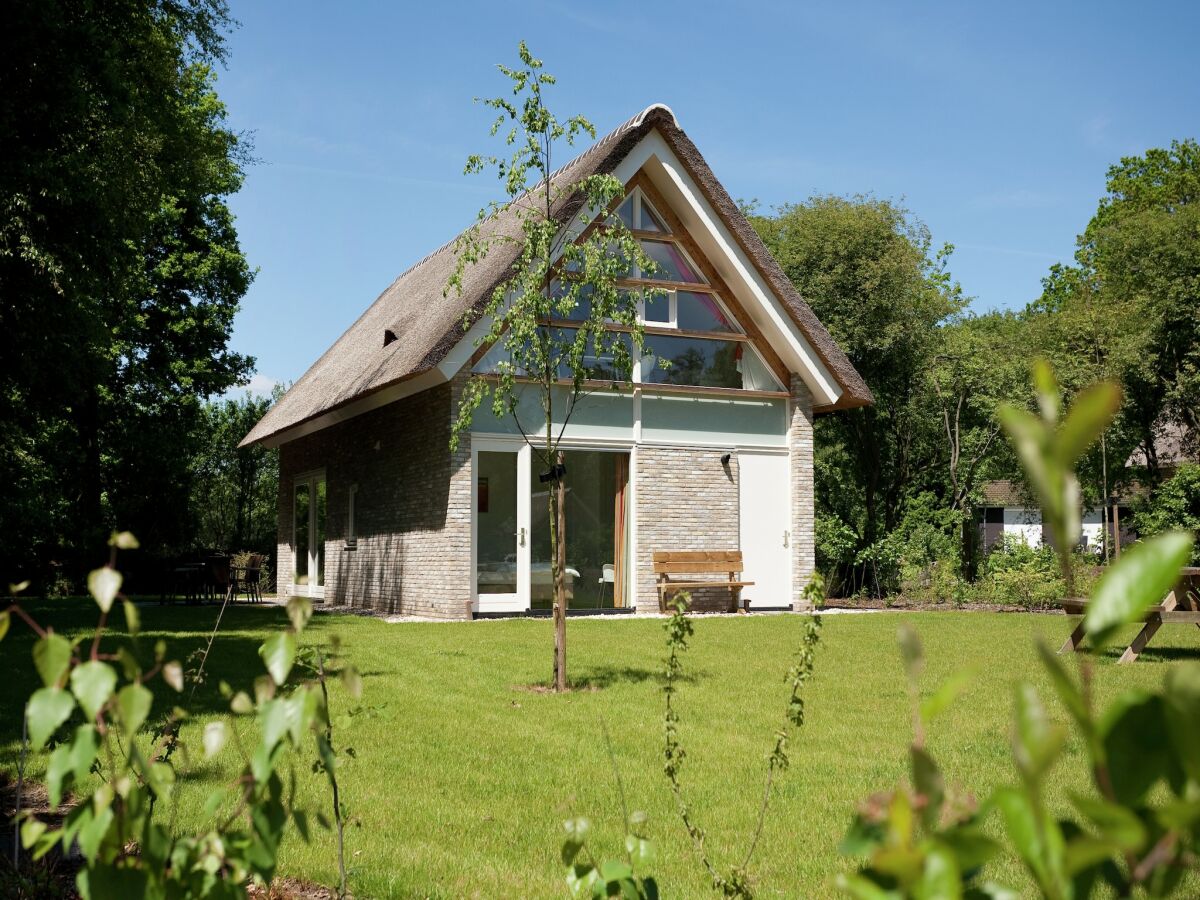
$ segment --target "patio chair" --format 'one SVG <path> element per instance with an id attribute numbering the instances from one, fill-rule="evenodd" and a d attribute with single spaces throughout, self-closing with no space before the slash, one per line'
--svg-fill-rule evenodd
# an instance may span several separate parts
<path id="1" fill-rule="evenodd" d="M 231 566 L 231 558 L 227 556 L 214 556 L 209 558 L 208 563 L 209 584 L 211 591 L 211 595 L 214 600 L 220 597 L 222 601 L 236 598 L 237 586 L 237 580 Z"/>
<path id="2" fill-rule="evenodd" d="M 263 554 L 251 554 L 248 558 L 245 568 L 237 574 L 238 590 L 245 593 L 249 602 L 262 602 L 261 583 L 261 572 L 263 560 Z"/>

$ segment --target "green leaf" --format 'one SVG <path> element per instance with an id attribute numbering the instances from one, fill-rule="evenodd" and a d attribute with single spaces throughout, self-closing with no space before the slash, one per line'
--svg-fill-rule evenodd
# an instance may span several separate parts
<path id="1" fill-rule="evenodd" d="M 102 567 L 89 573 L 87 581 L 88 590 L 104 613 L 108 613 L 120 589 L 123 579 L 121 573 L 110 567 Z"/>
<path id="2" fill-rule="evenodd" d="M 1061 465 L 1071 469 L 1110 424 L 1121 404 L 1121 390 L 1116 384 L 1109 382 L 1100 382 L 1082 390 L 1076 395 L 1051 444 Z"/>
<path id="3" fill-rule="evenodd" d="M 934 846 L 926 855 L 920 878 L 913 887 L 912 895 L 915 900 L 955 900 L 962 897 L 962 884 L 958 865 L 953 855 L 946 848 Z"/>
<path id="4" fill-rule="evenodd" d="M 82 781 L 87 776 L 99 750 L 99 740 L 96 727 L 90 723 L 77 726 L 71 745 L 70 761 L 75 779 Z"/>
<path id="5" fill-rule="evenodd" d="M 183 671 L 179 661 L 171 661 L 163 664 L 163 678 L 166 683 L 177 692 L 182 692 L 184 687 Z"/>
<path id="6" fill-rule="evenodd" d="M 135 536 L 130 531 L 116 532 L 114 531 L 109 541 L 110 546 L 124 550 L 129 550 L 138 549 L 140 545 Z"/>
<path id="7" fill-rule="evenodd" d="M 225 745 L 228 736 L 226 722 L 218 720 L 205 724 L 203 732 L 203 745 L 206 758 L 217 754 Z"/>
<path id="8" fill-rule="evenodd" d="M 1166 774 L 1170 747 L 1170 739 L 1161 697 L 1142 691 L 1130 691 L 1122 694 L 1105 710 L 1098 727 L 1111 784 L 1118 801 L 1124 804 L 1137 804 L 1150 788 Z"/>
<path id="9" fill-rule="evenodd" d="M 1001 853 L 1002 848 L 996 841 L 984 834 L 978 826 L 971 824 L 952 828 L 937 835 L 936 840 L 950 849 L 954 854 L 965 877 Z"/>
<path id="10" fill-rule="evenodd" d="M 67 743 L 60 743 L 51 754 L 46 766 L 46 785 L 51 810 L 56 809 L 61 801 L 65 783 L 69 776 L 74 776 L 70 761 L 71 751 L 71 745 Z"/>
<path id="11" fill-rule="evenodd" d="M 91 862 L 95 860 L 106 833 L 113 821 L 114 815 L 111 806 L 105 806 L 96 811 L 81 824 L 77 836 L 78 845 L 85 859 Z"/>
<path id="12" fill-rule="evenodd" d="M 27 718 L 31 750 L 40 750 L 55 730 L 67 720 L 75 706 L 74 698 L 65 690 L 55 687 L 45 687 L 34 692 L 27 704 Z"/>
<path id="13" fill-rule="evenodd" d="M 1014 756 L 1018 767 L 1027 781 L 1037 781 L 1051 767 L 1058 757 L 1066 737 L 1065 730 L 1047 717 L 1045 709 L 1032 685 L 1022 683 L 1016 687 L 1016 727 L 1014 737 Z"/>
<path id="14" fill-rule="evenodd" d="M 50 632 L 36 642 L 33 649 L 33 655 L 35 666 L 45 686 L 52 687 L 60 683 L 70 664 L 72 649 L 70 642 L 58 635 Z"/>
<path id="15" fill-rule="evenodd" d="M 961 672 L 953 675 L 941 684 L 934 693 L 921 702 L 921 715 L 924 722 L 929 723 L 948 708 L 966 688 L 970 682 L 973 673 L 967 672 Z"/>
<path id="16" fill-rule="evenodd" d="M 913 784 L 919 794 L 923 796 L 926 802 L 921 811 L 921 817 L 927 828 L 935 828 L 938 821 L 945 795 L 943 776 L 931 756 L 921 748 L 913 746 L 910 750 Z"/>
<path id="17" fill-rule="evenodd" d="M 1136 814 L 1124 807 L 1101 799 L 1085 797 L 1072 793 L 1070 797 L 1073 804 L 1097 829 L 1103 838 L 1111 842 L 1121 849 L 1136 853 L 1142 849 L 1148 838 L 1146 828 Z"/>
<path id="18" fill-rule="evenodd" d="M 1178 582 L 1181 569 L 1190 557 L 1193 541 L 1192 534 L 1182 531 L 1169 531 L 1136 544 L 1123 553 L 1101 578 L 1088 605 L 1084 620 L 1085 630 L 1094 646 L 1102 648 L 1121 626 L 1142 620 L 1148 608 L 1162 601 L 1167 592 Z"/>
<path id="19" fill-rule="evenodd" d="M 46 823 L 30 816 L 22 824 L 20 830 L 22 845 L 25 849 L 31 848 L 46 831 L 48 827 Z"/>
<path id="20" fill-rule="evenodd" d="M 149 714 L 152 706 L 153 696 L 150 690 L 139 684 L 130 684 L 122 688 L 117 695 L 117 709 L 125 735 L 129 737 L 136 733 L 145 721 Z"/>
<path id="21" fill-rule="evenodd" d="M 1200 664 L 1190 662 L 1177 665 L 1168 672 L 1164 681 L 1164 695 L 1166 720 L 1170 737 L 1174 745 L 1177 757 L 1190 778 L 1200 784 Z"/>
<path id="22" fill-rule="evenodd" d="M 360 699 L 362 692 L 362 679 L 357 669 L 352 666 L 347 666 L 342 673 L 342 677 L 343 685 L 349 695 L 355 699 Z"/>
<path id="23" fill-rule="evenodd" d="M 627 834 L 625 841 L 625 845 L 633 866 L 644 870 L 652 866 L 654 861 L 654 852 L 652 843 L 648 840 L 633 834 Z"/>
<path id="24" fill-rule="evenodd" d="M 1050 874 L 1057 868 L 1050 860 L 1055 850 L 1042 838 L 1045 833 L 1053 845 L 1057 834 L 1057 843 L 1061 845 L 1061 833 L 1057 831 L 1057 825 L 1045 815 L 1039 817 L 1025 792 L 1015 788 L 1001 788 L 994 793 L 991 801 L 1000 811 L 1005 824 L 1005 831 L 1016 851 L 1044 892 L 1051 885 L 1061 881 Z"/>
<path id="25" fill-rule="evenodd" d="M 1038 638 L 1036 645 L 1040 657 L 1050 676 L 1051 683 L 1063 704 L 1077 724 L 1086 735 L 1090 736 L 1094 730 L 1082 693 L 1066 670 L 1057 654 L 1042 640 Z"/>
<path id="26" fill-rule="evenodd" d="M 293 628 L 298 633 L 302 632 L 311 618 L 312 614 L 312 604 L 308 598 L 296 595 L 292 595 L 287 602 L 286 611 Z"/>
<path id="27" fill-rule="evenodd" d="M 140 631 L 140 614 L 134 603 L 126 598 L 123 604 L 123 608 L 126 621 L 127 632 L 132 636 L 136 636 Z"/>
<path id="28" fill-rule="evenodd" d="M 116 685 L 117 675 L 110 665 L 93 659 L 74 668 L 70 676 L 71 689 L 88 719 L 93 719 L 111 696 Z"/>
<path id="29" fill-rule="evenodd" d="M 10 610 L 5 610 L 0 613 L 0 641 L 8 634 L 11 622 Z"/>
<path id="30" fill-rule="evenodd" d="M 276 685 L 284 685 L 295 661 L 296 651 L 295 634 L 288 632 L 279 632 L 272 635 L 264 642 L 259 651 L 269 674 Z"/>
<path id="31" fill-rule="evenodd" d="M 915 681 L 918 676 L 923 657 L 922 647 L 919 636 L 914 628 L 906 623 L 901 625 L 897 635 L 903 661 L 907 675 L 910 679 Z"/>
<path id="32" fill-rule="evenodd" d="M 856 900 L 897 900 L 901 895 L 896 892 L 883 888 L 862 874 L 843 874 L 837 875 L 836 884 L 839 891 Z"/>

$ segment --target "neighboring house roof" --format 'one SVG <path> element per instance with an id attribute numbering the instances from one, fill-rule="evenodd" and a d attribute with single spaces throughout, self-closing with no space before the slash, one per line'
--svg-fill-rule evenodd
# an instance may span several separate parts
<path id="1" fill-rule="evenodd" d="M 1181 463 L 1200 461 L 1196 452 L 1196 440 L 1192 440 L 1186 429 L 1180 422 L 1161 421 L 1154 426 L 1154 452 L 1160 466 L 1175 466 Z M 1127 467 L 1138 467 L 1148 465 L 1144 447 L 1138 446 L 1131 454 L 1125 463 Z"/>
<path id="2" fill-rule="evenodd" d="M 280 399 L 241 442 L 243 446 L 267 440 L 435 368 L 465 335 L 464 316 L 482 309 L 495 287 L 508 277 L 519 250 L 513 243 L 497 244 L 483 261 L 466 268 L 461 292 L 442 296 L 456 263 L 453 240 L 401 274 Z M 795 289 L 685 133 L 679 128 L 671 110 L 655 104 L 620 126 L 551 176 L 552 183 L 569 186 L 592 174 L 611 173 L 643 137 L 656 129 L 688 172 L 842 390 L 835 404 L 816 408 L 816 412 L 867 405 L 874 401 L 870 390 L 841 349 Z M 514 214 L 501 212 L 482 223 L 485 234 L 520 236 L 520 222 Z M 578 213 L 583 197 L 576 195 L 561 200 L 553 214 L 564 226 Z M 385 345 L 384 330 L 392 332 L 397 339 Z"/>
<path id="3" fill-rule="evenodd" d="M 980 506 L 985 507 L 1023 508 L 1030 505 L 1037 505 L 1029 500 L 1022 486 L 1014 481 L 1005 479 L 985 482 L 981 488 L 981 501 Z"/>

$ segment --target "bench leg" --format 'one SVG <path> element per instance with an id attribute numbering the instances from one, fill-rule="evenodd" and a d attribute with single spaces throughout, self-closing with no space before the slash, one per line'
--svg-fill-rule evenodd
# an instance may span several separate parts
<path id="1" fill-rule="evenodd" d="M 1162 625 L 1161 617 L 1155 616 L 1148 620 L 1120 658 L 1119 663 L 1130 663 L 1135 661 Z"/>
<path id="2" fill-rule="evenodd" d="M 1058 652 L 1062 654 L 1079 650 L 1085 634 L 1083 620 L 1081 619 Z"/>

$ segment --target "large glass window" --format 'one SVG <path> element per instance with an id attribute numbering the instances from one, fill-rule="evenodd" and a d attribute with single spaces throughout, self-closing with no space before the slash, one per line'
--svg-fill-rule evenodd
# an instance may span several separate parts
<path id="1" fill-rule="evenodd" d="M 703 280 L 697 275 L 693 267 L 676 244 L 663 241 L 641 240 L 642 251 L 656 264 L 655 272 L 646 274 L 656 280 L 691 283 L 699 283 Z"/>
<path id="2" fill-rule="evenodd" d="M 298 478 L 294 484 L 293 493 L 293 585 L 299 595 L 320 596 L 324 584 L 326 521 L 326 484 L 323 474 L 312 474 Z"/>
<path id="3" fill-rule="evenodd" d="M 655 334 L 646 336 L 641 371 L 641 381 L 649 383 L 730 388 L 742 388 L 741 360 L 744 349 L 743 342 L 725 341 Z M 670 364 L 664 367 L 663 360 Z"/>
<path id="4" fill-rule="evenodd" d="M 737 332 L 738 330 L 722 309 L 715 296 L 706 293 L 679 291 L 676 294 L 676 328 L 687 331 L 724 332 Z"/>
<path id="5" fill-rule="evenodd" d="M 567 451 L 564 455 L 566 470 L 566 572 L 568 604 L 570 608 L 612 608 L 626 605 L 626 559 L 629 525 L 627 504 L 628 454 L 623 452 Z M 548 492 L 554 485 L 540 483 L 537 477 L 544 468 L 535 452 L 531 459 L 531 607 L 545 609 L 552 607 L 553 595 L 549 529 Z"/>
<path id="6" fill-rule="evenodd" d="M 307 481 L 296 484 L 294 492 L 294 537 L 293 542 L 294 572 L 293 582 L 296 586 L 309 584 L 309 541 L 310 483 Z"/>

